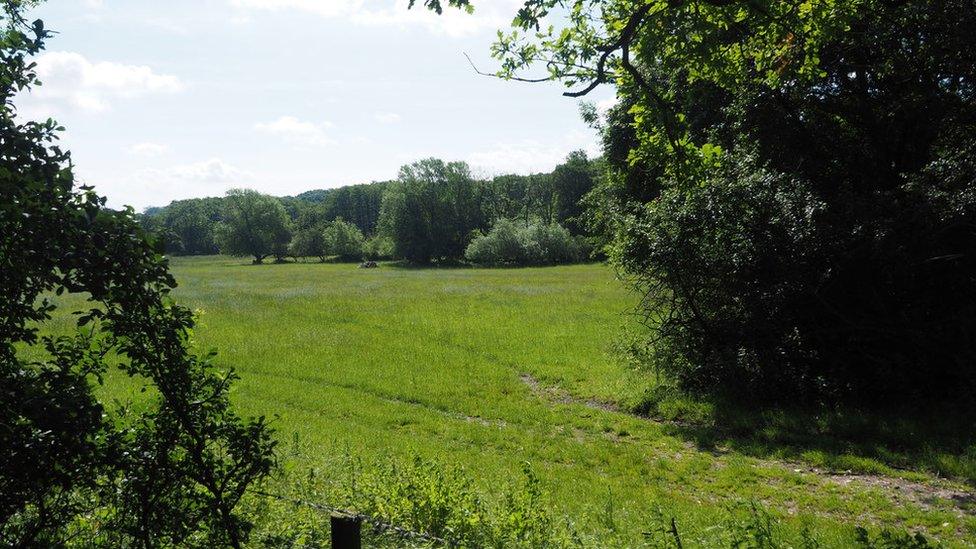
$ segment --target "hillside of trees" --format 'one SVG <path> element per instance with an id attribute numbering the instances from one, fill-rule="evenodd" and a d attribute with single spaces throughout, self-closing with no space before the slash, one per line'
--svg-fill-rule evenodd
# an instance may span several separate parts
<path id="1" fill-rule="evenodd" d="M 567 263 L 588 257 L 597 239 L 585 216 L 584 197 L 597 185 L 604 162 L 590 159 L 581 151 L 575 151 L 551 172 L 528 175 L 502 175 L 487 179 L 476 179 L 465 163 L 427 159 L 402 167 L 397 180 L 309 191 L 290 197 L 273 197 L 246 190 L 232 190 L 225 196 L 174 201 L 166 206 L 149 208 L 138 218 L 148 231 L 158 235 L 165 251 L 172 255 L 206 255 L 219 253 L 251 257 L 258 264 L 270 257 L 279 262 L 291 258 L 356 260 L 367 259 L 403 259 L 414 263 L 453 262 L 465 259 L 482 265 Z M 513 227 L 520 226 L 521 251 L 500 249 L 499 239 Z M 562 239 L 558 251 L 550 241 L 555 234 Z"/>

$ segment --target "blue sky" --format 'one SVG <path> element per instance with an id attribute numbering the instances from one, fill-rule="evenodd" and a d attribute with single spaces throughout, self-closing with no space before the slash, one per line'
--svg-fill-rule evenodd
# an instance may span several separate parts
<path id="1" fill-rule="evenodd" d="M 573 149 L 596 151 L 597 134 L 579 119 L 579 101 L 560 96 L 561 85 L 508 82 L 476 75 L 463 56 L 466 51 L 483 70 L 493 67 L 488 51 L 497 29 L 509 22 L 521 0 L 481 0 L 474 15 L 453 12 L 440 17 L 420 9 L 406 10 L 406 0 L 50 0 L 33 11 L 57 34 L 37 61 L 44 85 L 18 101 L 21 117 L 55 117 L 68 129 L 63 140 L 72 149 L 78 177 L 108 197 L 110 206 L 133 205 L 137 210 L 181 198 L 221 195 L 231 187 L 247 187 L 278 195 L 395 177 L 400 165 L 428 156 L 467 161 L 478 175 L 549 170 Z M 612 88 L 597 89 L 587 100 L 603 106 L 612 101 Z"/>

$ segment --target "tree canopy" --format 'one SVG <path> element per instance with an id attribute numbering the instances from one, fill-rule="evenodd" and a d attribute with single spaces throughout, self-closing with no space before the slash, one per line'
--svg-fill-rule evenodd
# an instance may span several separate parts
<path id="1" fill-rule="evenodd" d="M 327 254 L 336 256 L 343 261 L 358 261 L 363 258 L 365 241 L 362 232 L 354 225 L 340 218 L 335 220 L 325 227 L 323 234 Z"/>
<path id="2" fill-rule="evenodd" d="M 161 228 L 167 232 L 167 250 L 182 255 L 202 255 L 213 254 L 217 252 L 217 245 L 215 239 L 215 229 L 222 216 L 222 207 L 220 199 L 210 198 L 175 201 L 167 206 L 161 214 Z"/>
<path id="3" fill-rule="evenodd" d="M 475 183 L 466 164 L 457 162 L 448 163 L 435 159 L 426 159 L 401 168 L 398 182 L 390 187 L 384 195 L 380 219 L 381 230 L 393 240 L 395 255 L 412 262 L 423 263 L 439 260 L 455 260 L 461 258 L 473 230 L 483 228 L 486 223 L 479 198 L 482 187 Z"/>
<path id="4" fill-rule="evenodd" d="M 285 257 L 291 238 L 290 220 L 282 203 L 272 196 L 264 195 L 252 190 L 242 189 L 229 190 L 223 202 L 222 220 L 217 228 L 217 238 L 222 252 L 230 255 L 243 256 L 253 256 L 255 263 L 260 263 L 269 256 L 273 255 L 278 259 Z"/>

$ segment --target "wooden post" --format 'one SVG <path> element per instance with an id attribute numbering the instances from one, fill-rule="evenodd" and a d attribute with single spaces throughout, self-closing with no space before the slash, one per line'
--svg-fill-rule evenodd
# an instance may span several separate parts
<path id="1" fill-rule="evenodd" d="M 333 549 L 361 549 L 361 528 L 362 520 L 360 517 L 344 515 L 335 513 L 331 515 L 331 542 Z"/>

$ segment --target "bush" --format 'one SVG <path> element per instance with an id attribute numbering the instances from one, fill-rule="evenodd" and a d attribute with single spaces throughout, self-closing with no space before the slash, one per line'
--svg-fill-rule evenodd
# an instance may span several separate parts
<path id="1" fill-rule="evenodd" d="M 404 530 L 374 528 L 369 521 L 363 530 L 365 547 L 452 547 L 580 549 L 614 547 L 646 547 L 813 548 L 844 545 L 866 549 L 925 549 L 938 547 L 923 535 L 894 530 L 867 529 L 852 524 L 834 532 L 829 543 L 822 543 L 822 533 L 810 531 L 805 524 L 797 531 L 793 525 L 755 502 L 736 502 L 703 528 L 700 522 L 656 506 L 641 514 L 643 537 L 640 543 L 616 525 L 623 518 L 609 502 L 606 508 L 568 517 L 562 514 L 563 505 L 546 492 L 530 464 L 524 462 L 520 474 L 508 482 L 495 483 L 488 492 L 476 484 L 468 470 L 418 457 L 403 461 L 394 458 L 365 460 L 347 455 L 334 456 L 327 465 L 328 475 L 312 470 L 300 477 L 295 469 L 282 478 L 290 488 L 286 501 L 266 498 L 250 498 L 248 514 L 255 518 L 254 540 L 264 546 L 318 546 L 328 537 L 329 513 L 313 507 L 323 505 L 352 511 Z M 433 536 L 447 542 L 441 544 L 423 536 Z M 294 505 L 291 501 L 305 502 L 312 505 Z"/>
<path id="2" fill-rule="evenodd" d="M 289 246 L 289 251 L 292 256 L 297 257 L 315 257 L 324 262 L 328 252 L 324 229 L 319 225 L 312 225 L 297 230 Z"/>
<path id="3" fill-rule="evenodd" d="M 336 256 L 342 261 L 358 261 L 362 259 L 364 250 L 364 238 L 361 231 L 354 225 L 340 218 L 333 221 L 324 231 L 325 248 L 328 254 Z"/>
<path id="4" fill-rule="evenodd" d="M 539 263 L 548 264 L 570 263 L 579 261 L 581 257 L 581 249 L 577 239 L 572 236 L 568 230 L 557 224 L 542 224 L 530 225 L 527 229 L 528 237 L 536 246 L 539 251 Z"/>
<path id="5" fill-rule="evenodd" d="M 382 522 L 410 531 L 414 535 L 385 535 L 378 529 L 365 529 L 366 545 L 373 547 L 430 547 L 422 536 L 432 536 L 446 541 L 449 547 L 539 547 L 560 548 L 579 547 L 578 534 L 571 525 L 560 520 L 552 511 L 553 505 L 530 466 L 524 463 L 520 475 L 510 483 L 498 486 L 496 491 L 486 494 L 478 490 L 470 473 L 459 466 L 448 466 L 419 457 L 404 461 L 391 459 L 367 461 L 342 454 L 330 461 L 328 475 L 319 475 L 313 470 L 307 475 L 290 481 L 294 495 L 301 501 L 325 503 L 366 515 Z M 284 512 L 274 502 L 252 500 L 250 512 L 258 522 L 254 538 L 267 545 L 307 544 L 322 537 L 322 531 L 328 528 L 327 513 L 317 520 L 313 514 L 296 512 L 296 507 L 289 505 Z"/>
<path id="6" fill-rule="evenodd" d="M 394 258 L 394 244 L 391 238 L 381 235 L 377 235 L 365 241 L 364 250 L 364 254 L 367 259 L 372 260 L 386 260 Z"/>
<path id="7" fill-rule="evenodd" d="M 578 261 L 581 257 L 579 245 L 574 237 L 564 228 L 557 224 L 543 224 L 539 223 L 522 226 L 511 220 L 499 219 L 487 234 L 477 234 L 467 248 L 465 254 L 466 259 L 474 263 L 485 265 L 535 265 L 568 263 Z"/>
<path id="8" fill-rule="evenodd" d="M 970 283 L 976 249 L 971 229 L 976 211 L 972 155 L 962 152 L 948 160 L 938 162 L 901 187 L 828 206 L 800 179 L 761 168 L 746 154 L 730 159 L 701 186 L 690 189 L 669 189 L 646 207 L 639 222 L 628 224 L 615 254 L 625 269 L 636 274 L 647 299 L 644 305 L 657 335 L 652 351 L 655 362 L 675 375 L 686 388 L 750 399 L 785 402 L 855 399 L 860 403 L 891 404 L 893 394 L 905 401 L 966 395 L 976 383 L 976 344 L 969 335 L 976 327 L 976 288 Z"/>

